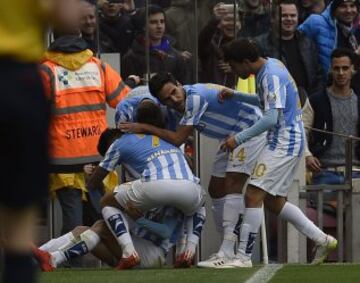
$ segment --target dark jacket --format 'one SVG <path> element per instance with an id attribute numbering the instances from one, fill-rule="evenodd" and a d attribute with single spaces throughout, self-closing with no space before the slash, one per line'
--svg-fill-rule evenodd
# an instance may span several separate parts
<path id="1" fill-rule="evenodd" d="M 305 90 L 308 95 L 318 92 L 324 89 L 324 85 L 323 72 L 321 66 L 318 61 L 317 50 L 315 43 L 310 39 L 306 37 L 306 35 L 296 30 L 295 37 L 301 57 L 305 70 L 305 75 L 307 79 L 308 85 L 304 86 Z M 277 41 L 272 38 L 270 33 L 256 37 L 255 40 L 260 47 L 262 55 L 266 57 L 271 57 L 280 59 L 287 66 L 286 58 L 285 54 L 283 50 L 279 52 L 279 42 L 273 42 Z"/>
<path id="2" fill-rule="evenodd" d="M 133 41 L 134 37 L 135 29 L 131 18 L 127 15 L 121 15 L 114 20 L 110 20 L 101 15 L 99 16 L 100 38 L 100 42 L 102 46 L 102 52 L 119 52 L 122 56 L 127 52 Z"/>
<path id="3" fill-rule="evenodd" d="M 328 96 L 326 90 L 324 90 L 309 97 L 309 101 L 314 112 L 314 120 L 313 127 L 315 128 L 332 132 L 333 130 L 333 119 L 330 101 Z M 330 146 L 332 142 L 332 135 L 318 132 L 312 130 L 309 139 L 309 149 L 313 155 L 319 158 L 326 153 L 326 151 Z M 360 160 L 360 144 L 358 141 L 355 145 L 356 155 Z M 360 97 L 357 93 L 358 99 L 358 113 L 360 113 Z M 360 121 L 358 121 L 358 131 L 357 136 L 359 136 L 360 130 Z"/>
<path id="4" fill-rule="evenodd" d="M 190 81 L 187 62 L 183 59 L 178 51 L 170 45 L 169 49 L 166 53 L 155 50 L 150 50 L 150 73 L 156 73 L 162 71 L 170 72 L 174 75 L 177 80 L 183 84 L 189 83 Z M 135 39 L 131 47 L 122 59 L 121 72 L 122 77 L 127 77 L 130 75 L 137 75 L 143 78 L 147 71 L 146 60 L 146 56 L 145 41 L 143 36 L 140 36 L 136 39 Z"/>
<path id="5" fill-rule="evenodd" d="M 220 31 L 217 27 L 219 20 L 214 18 L 212 18 L 200 33 L 198 43 L 198 55 L 201 63 L 200 82 L 207 82 L 214 83 L 227 86 L 227 87 L 234 88 L 236 83 L 235 79 L 235 75 L 232 73 L 224 73 L 218 66 L 219 62 L 223 59 L 223 55 L 221 50 L 221 46 L 232 40 L 223 37 Z"/>

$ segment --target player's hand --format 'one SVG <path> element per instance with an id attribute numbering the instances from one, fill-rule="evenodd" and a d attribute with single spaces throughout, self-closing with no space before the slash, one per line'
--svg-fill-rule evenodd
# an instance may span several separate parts
<path id="1" fill-rule="evenodd" d="M 305 159 L 307 168 L 313 172 L 320 172 L 321 170 L 321 164 L 319 160 L 316 157 L 312 156 L 307 156 Z"/>
<path id="2" fill-rule="evenodd" d="M 189 61 L 192 57 L 192 53 L 191 53 L 188 51 L 184 51 L 180 53 L 181 58 L 185 61 Z"/>
<path id="3" fill-rule="evenodd" d="M 125 211 L 133 220 L 137 220 L 139 218 L 143 217 L 143 214 L 141 210 L 135 207 L 134 203 L 130 201 L 126 203 L 126 206 Z"/>
<path id="4" fill-rule="evenodd" d="M 218 94 L 218 98 L 219 102 L 223 103 L 225 99 L 227 99 L 233 96 L 234 95 L 234 91 L 232 89 L 224 87 L 224 88 L 221 89 Z"/>
<path id="5" fill-rule="evenodd" d="M 213 13 L 216 18 L 220 19 L 227 14 L 227 10 L 224 7 L 225 2 L 224 4 L 224 2 L 220 2 L 216 4 L 213 8 Z"/>
<path id="6" fill-rule="evenodd" d="M 229 136 L 221 146 L 221 149 L 224 151 L 232 151 L 239 145 L 236 142 L 235 137 L 233 136 L 230 137 Z"/>
<path id="7" fill-rule="evenodd" d="M 119 129 L 124 132 L 135 133 L 144 133 L 146 129 L 146 125 L 145 124 L 129 122 L 121 122 L 118 126 Z"/>

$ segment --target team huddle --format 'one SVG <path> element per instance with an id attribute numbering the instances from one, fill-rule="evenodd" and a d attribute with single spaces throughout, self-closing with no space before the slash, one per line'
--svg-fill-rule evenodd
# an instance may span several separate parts
<path id="1" fill-rule="evenodd" d="M 151 78 L 148 87 L 137 87 L 117 105 L 115 117 L 116 128 L 106 130 L 101 134 L 98 144 L 98 151 L 104 157 L 91 176 L 86 186 L 89 191 L 99 190 L 105 177 L 118 166 L 123 166 L 131 180 L 116 187 L 114 191 L 103 196 L 100 205 L 103 218 L 90 227 L 80 227 L 58 238 L 53 239 L 34 250 L 43 271 L 50 271 L 65 262 L 91 252 L 103 261 L 119 270 L 136 267 L 145 268 L 157 268 L 165 265 L 168 252 L 176 246 L 175 267 L 190 267 L 194 262 L 194 258 L 206 217 L 205 206 L 205 193 L 180 147 L 195 130 L 201 134 L 219 141 L 218 150 L 214 160 L 208 192 L 212 200 L 212 212 L 217 230 L 222 236 L 222 242 L 217 253 L 208 259 L 197 263 L 198 268 L 252 268 L 251 259 L 253 248 L 263 217 L 263 206 L 295 226 L 299 231 L 315 242 L 317 248 L 313 264 L 323 263 L 329 252 L 337 247 L 337 240 L 323 232 L 307 218 L 300 209 L 286 200 L 287 195 L 303 153 L 305 136 L 301 115 L 301 105 L 295 82 L 283 64 L 277 59 L 261 57 L 251 42 L 247 40 L 235 40 L 224 48 L 225 59 L 240 78 L 247 78 L 251 73 L 256 75 L 257 95 L 248 95 L 214 84 L 181 85 L 170 73 L 158 73 Z M 234 250 L 239 238 L 238 249 Z"/>

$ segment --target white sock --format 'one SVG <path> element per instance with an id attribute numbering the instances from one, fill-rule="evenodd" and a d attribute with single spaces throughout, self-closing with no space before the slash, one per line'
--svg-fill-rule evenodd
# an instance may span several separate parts
<path id="1" fill-rule="evenodd" d="M 67 259 L 64 253 L 64 252 L 58 250 L 58 251 L 51 252 L 52 262 L 51 262 L 54 267 L 56 267 L 63 263 L 67 261 Z"/>
<path id="2" fill-rule="evenodd" d="M 326 242 L 326 234 L 322 231 L 309 219 L 306 216 L 298 207 L 288 202 L 286 202 L 284 206 L 279 215 L 283 219 L 289 222 L 294 225 L 297 230 L 318 244 L 322 244 Z"/>
<path id="3" fill-rule="evenodd" d="M 39 249 L 43 250 L 44 251 L 53 252 L 59 249 L 64 246 L 71 244 L 71 243 L 75 242 L 75 238 L 71 231 L 57 238 L 51 240 L 39 247 Z"/>
<path id="4" fill-rule="evenodd" d="M 237 238 L 237 235 L 235 229 L 238 222 L 240 213 L 243 211 L 244 205 L 244 200 L 243 195 L 239 194 L 230 194 L 225 196 L 224 208 L 223 215 L 223 230 L 224 232 L 222 244 L 220 249 L 225 255 L 225 256 L 230 258 L 234 257 L 234 249 Z"/>
<path id="5" fill-rule="evenodd" d="M 186 251 L 194 256 L 197 245 L 198 245 L 202 230 L 203 226 L 205 222 L 206 215 L 206 211 L 205 207 L 200 207 L 197 211 L 193 216 L 187 218 L 190 218 L 186 220 L 187 226 L 187 238 Z"/>
<path id="6" fill-rule="evenodd" d="M 225 197 L 221 198 L 212 199 L 212 207 L 211 207 L 216 229 L 222 236 L 223 234 L 223 214 L 225 199 Z"/>
<path id="7" fill-rule="evenodd" d="M 238 252 L 235 257 L 245 260 L 249 260 L 251 259 L 253 247 L 262 221 L 263 213 L 263 208 L 246 208 L 241 227 L 240 232 L 240 241 L 238 249 Z"/>
<path id="8" fill-rule="evenodd" d="M 179 236 L 176 243 L 176 257 L 184 252 L 185 252 L 186 244 L 187 241 L 186 240 L 187 236 L 185 232 L 184 223 L 183 224 L 181 228 L 181 231 L 179 232 Z"/>
<path id="9" fill-rule="evenodd" d="M 68 260 L 82 256 L 88 253 L 92 250 L 98 245 L 100 241 L 100 237 L 93 231 L 89 229 L 80 234 L 78 240 L 78 241 L 71 246 L 63 250 L 59 250 L 51 254 L 53 255 L 56 266 L 62 263 L 66 260 Z"/>
<path id="10" fill-rule="evenodd" d="M 129 233 L 128 222 L 124 213 L 119 209 L 107 206 L 102 209 L 102 214 L 105 221 L 109 229 L 114 236 L 121 247 L 123 253 L 123 257 L 128 257 L 135 253 L 136 255 L 136 251 L 133 244 L 132 239 Z"/>

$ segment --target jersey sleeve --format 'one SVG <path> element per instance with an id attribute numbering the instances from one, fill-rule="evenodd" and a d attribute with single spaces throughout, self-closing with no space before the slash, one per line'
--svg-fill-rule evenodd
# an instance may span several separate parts
<path id="1" fill-rule="evenodd" d="M 269 74 L 265 76 L 264 77 L 261 83 L 263 91 L 261 95 L 261 100 L 263 100 L 264 110 L 266 111 L 272 109 L 283 109 L 285 108 L 286 100 L 286 87 L 281 81 L 279 76 L 277 75 L 273 75 Z"/>
<path id="2" fill-rule="evenodd" d="M 115 124 L 117 128 L 119 124 L 123 122 L 132 122 L 134 121 L 133 117 L 134 115 L 134 109 L 126 100 L 119 103 L 116 108 L 115 115 Z"/>
<path id="3" fill-rule="evenodd" d="M 196 94 L 192 94 L 187 97 L 186 102 L 184 115 L 181 120 L 179 124 L 182 125 L 194 126 L 198 125 L 202 116 L 205 112 L 207 110 L 208 104 L 208 103 L 205 98 L 200 95 Z"/>
<path id="4" fill-rule="evenodd" d="M 109 148 L 106 153 L 104 159 L 100 162 L 99 166 L 108 171 L 114 171 L 117 165 L 121 163 L 120 144 L 119 140 L 116 140 Z"/>

